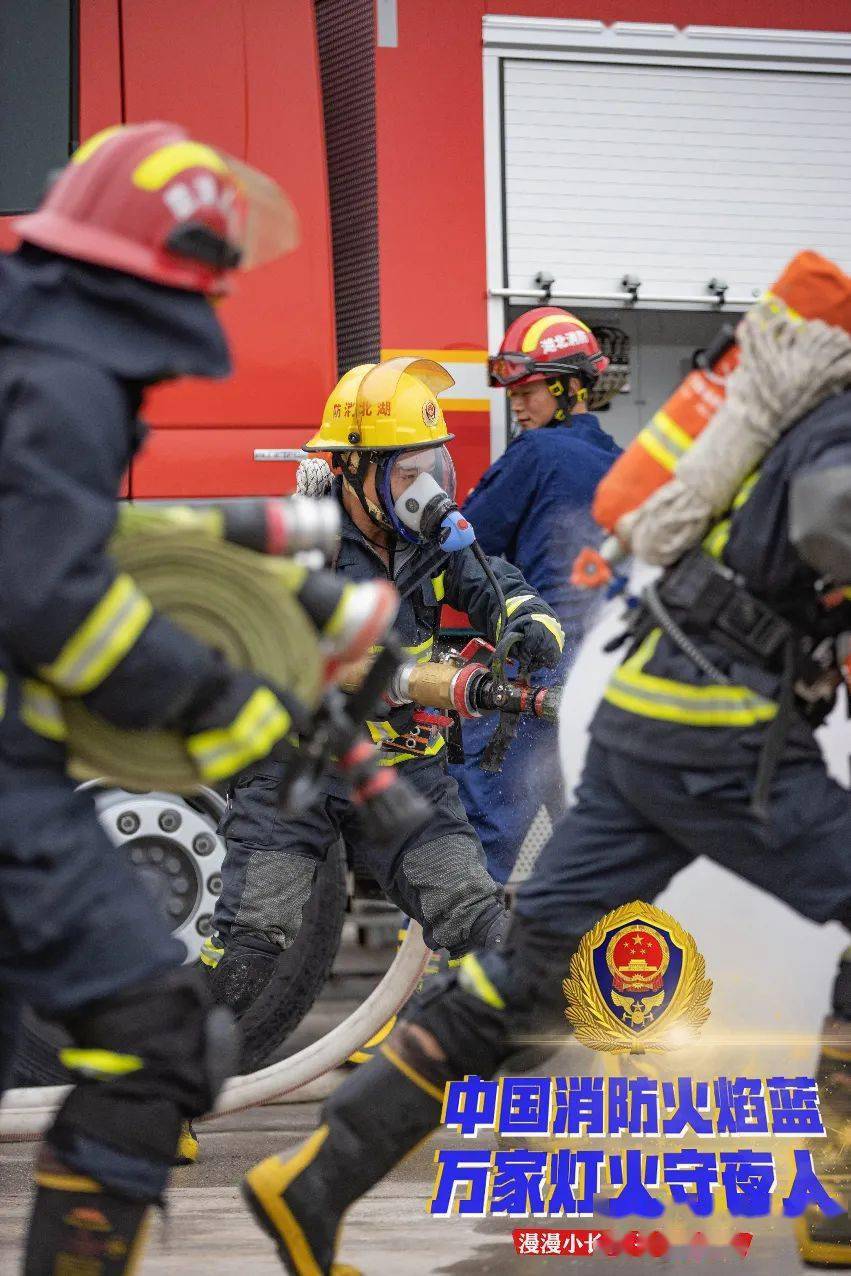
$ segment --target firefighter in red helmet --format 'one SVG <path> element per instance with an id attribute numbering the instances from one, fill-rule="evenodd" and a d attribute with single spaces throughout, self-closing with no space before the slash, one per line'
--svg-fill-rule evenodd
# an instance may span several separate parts
<path id="1" fill-rule="evenodd" d="M 110 558 L 106 548 L 115 522 L 118 484 L 143 434 L 137 415 L 146 387 L 182 375 L 225 377 L 231 368 L 226 340 L 208 297 L 224 290 L 230 271 L 287 250 L 296 240 L 295 215 L 274 183 L 163 122 L 109 129 L 82 145 L 62 171 L 38 210 L 13 224 L 23 243 L 0 261 L 0 746 L 0 1087 L 9 1074 L 17 1017 L 25 1004 L 65 1027 L 73 1042 L 62 1060 L 86 1082 L 71 1089 L 46 1137 L 36 1167 L 37 1192 L 24 1265 L 27 1276 L 86 1269 L 110 1276 L 135 1266 L 143 1217 L 163 1193 L 182 1121 L 209 1108 L 235 1056 L 230 1015 L 209 1007 L 200 974 L 182 966 L 183 952 L 147 894 L 109 844 L 90 795 L 78 792 L 66 774 L 61 697 L 82 697 L 91 710 L 124 727 L 167 726 L 183 735 L 203 774 L 208 741 L 234 744 L 239 766 L 265 755 L 304 715 L 298 704 L 169 623 Z"/>
<path id="2" fill-rule="evenodd" d="M 506 388 L 518 430 L 504 454 L 488 469 L 463 506 L 487 554 L 506 556 L 556 613 L 565 632 L 565 648 L 557 670 L 536 675 L 539 684 L 562 682 L 580 641 L 589 596 L 571 586 L 569 567 L 582 545 L 597 536 L 589 511 L 595 487 L 620 451 L 590 408 L 606 401 L 623 383 L 623 363 L 609 373 L 609 359 L 602 353 L 595 334 L 577 317 L 555 306 L 530 310 L 510 324 L 498 353 L 489 359 L 491 384 Z M 466 810 L 482 841 L 491 875 L 505 883 L 528 830 L 543 807 L 554 821 L 563 807 L 562 784 L 552 728 L 543 721 L 524 720 L 503 770 L 495 775 L 480 765 L 494 729 L 494 723 L 481 719 L 463 724 L 465 762 L 452 768 Z"/>

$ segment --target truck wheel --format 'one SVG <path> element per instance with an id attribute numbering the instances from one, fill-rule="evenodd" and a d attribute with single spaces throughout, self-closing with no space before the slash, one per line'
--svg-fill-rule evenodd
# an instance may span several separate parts
<path id="1" fill-rule="evenodd" d="M 330 973 L 340 945 L 348 898 L 345 850 L 340 841 L 330 849 L 324 864 L 320 867 L 311 897 L 304 911 L 301 928 L 293 945 L 281 954 L 272 977 L 260 995 L 240 1019 L 242 1038 L 241 1074 L 256 1071 L 270 1061 L 276 1050 L 304 1019 L 319 995 Z"/>
<path id="2" fill-rule="evenodd" d="M 114 845 L 127 857 L 172 924 L 173 933 L 187 946 L 187 962 L 196 961 L 205 936 L 210 933 L 215 900 L 221 888 L 221 867 L 225 848 L 215 829 L 225 804 L 216 792 L 207 789 L 187 799 L 164 793 L 134 794 L 92 783 L 83 787 L 96 789 L 96 802 L 100 818 Z M 242 1071 L 255 1070 L 303 1019 L 324 985 L 339 945 L 347 899 L 344 852 L 338 843 L 322 867 L 296 943 L 282 955 L 272 980 L 242 1021 L 247 1039 Z M 26 1011 L 19 1035 L 11 1085 L 17 1087 L 66 1084 L 73 1079 L 58 1061 L 58 1050 L 71 1043 L 61 1030 Z"/>

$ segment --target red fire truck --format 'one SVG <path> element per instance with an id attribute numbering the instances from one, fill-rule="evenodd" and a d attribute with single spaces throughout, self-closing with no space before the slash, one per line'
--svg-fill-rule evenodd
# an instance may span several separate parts
<path id="1" fill-rule="evenodd" d="M 0 247 L 13 245 L 7 219 L 36 205 L 46 172 L 62 163 L 79 140 L 116 121 L 171 120 L 272 174 L 289 193 L 300 215 L 302 240 L 295 254 L 244 278 L 220 311 L 232 341 L 237 374 L 225 383 L 185 382 L 159 390 L 145 403 L 151 441 L 126 478 L 126 493 L 137 500 L 272 494 L 294 489 L 294 461 L 278 459 L 311 435 L 339 371 L 386 355 L 425 352 L 448 366 L 457 383 L 443 398 L 463 493 L 506 443 L 505 404 L 486 387 L 485 353 L 519 310 L 550 298 L 623 332 L 630 345 L 630 382 L 605 421 L 624 443 L 678 380 L 692 352 L 712 338 L 724 313 L 740 313 L 795 250 L 812 245 L 847 265 L 851 260 L 846 158 L 851 142 L 851 46 L 847 0 L 823 0 L 816 10 L 796 0 L 595 0 L 579 9 L 568 0 L 51 0 L 16 0 L 0 7 Z M 209 844 L 193 813 L 163 795 L 142 801 L 104 793 L 104 821 L 131 856 L 142 851 L 122 829 L 151 825 L 156 856 L 140 863 L 188 942 L 204 934 L 217 887 L 221 847 Z"/>

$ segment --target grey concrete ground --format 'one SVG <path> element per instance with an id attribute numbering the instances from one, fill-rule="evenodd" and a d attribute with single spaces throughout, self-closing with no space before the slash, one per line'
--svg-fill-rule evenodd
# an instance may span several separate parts
<path id="1" fill-rule="evenodd" d="M 265 1107 L 205 1124 L 202 1135 L 202 1159 L 198 1165 L 176 1170 L 165 1217 L 157 1221 L 140 1276 L 181 1276 L 203 1271 L 212 1276 L 269 1276 L 282 1270 L 267 1239 L 256 1227 L 241 1203 L 236 1187 L 244 1171 L 260 1157 L 292 1148 L 317 1123 L 317 1103 Z M 590 1260 L 570 1257 L 528 1259 L 514 1255 L 511 1228 L 524 1223 L 492 1220 L 432 1219 L 425 1210 L 433 1187 L 433 1149 L 446 1138 L 425 1145 L 351 1212 L 345 1229 L 341 1257 L 370 1276 L 496 1276 L 507 1273 L 555 1272 Z M 782 1224 L 757 1236 L 745 1264 L 727 1242 L 739 1228 L 727 1221 L 724 1228 L 706 1229 L 711 1245 L 699 1251 L 679 1245 L 665 1258 L 594 1256 L 592 1269 L 618 1274 L 644 1271 L 724 1273 L 741 1269 L 752 1276 L 790 1276 L 804 1270 L 797 1259 L 791 1234 Z M 0 1275 L 10 1276 L 17 1271 L 20 1239 L 29 1202 L 29 1174 L 33 1151 L 31 1144 L 0 1147 Z M 629 1228 L 615 1227 L 612 1231 L 619 1236 Z M 568 1226 L 563 1219 L 552 1226 Z"/>

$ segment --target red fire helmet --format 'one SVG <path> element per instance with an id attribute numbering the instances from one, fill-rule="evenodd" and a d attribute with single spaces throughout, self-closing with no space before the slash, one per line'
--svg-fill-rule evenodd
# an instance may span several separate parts
<path id="1" fill-rule="evenodd" d="M 297 219 L 289 200 L 271 178 L 214 148 L 192 139 L 183 127 L 163 122 L 108 127 L 82 144 L 64 167 L 35 212 L 18 218 L 12 225 L 22 239 L 59 254 L 105 266 L 169 286 L 211 294 L 224 292 L 227 273 L 235 268 L 248 269 L 290 251 L 298 241 Z"/>
<path id="2" fill-rule="evenodd" d="M 547 379 L 574 376 L 580 377 L 584 385 L 591 386 L 607 368 L 610 360 L 602 353 L 592 330 L 574 315 L 558 307 L 538 307 L 520 316 L 507 329 L 498 354 L 489 357 L 488 363 L 490 384 L 505 387 Z"/>

